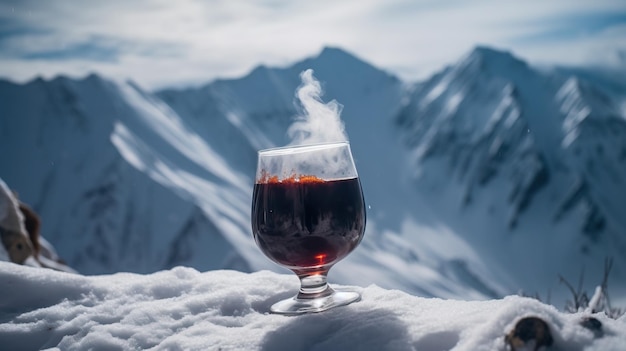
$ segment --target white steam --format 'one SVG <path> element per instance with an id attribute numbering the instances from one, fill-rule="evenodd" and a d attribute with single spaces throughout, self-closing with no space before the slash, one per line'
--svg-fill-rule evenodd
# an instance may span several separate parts
<path id="1" fill-rule="evenodd" d="M 301 115 L 297 116 L 295 121 L 290 127 L 287 132 L 291 140 L 290 146 L 346 141 L 348 140 L 343 122 L 341 121 L 340 116 L 343 106 L 334 100 L 324 103 L 321 99 L 323 92 L 320 83 L 314 78 L 312 69 L 307 69 L 300 74 L 302 83 L 296 92 L 297 104 L 301 111 Z"/>
<path id="2" fill-rule="evenodd" d="M 259 161 L 257 169 L 257 182 L 266 182 L 268 177 L 276 176 L 279 180 L 292 179 L 298 179 L 303 176 L 314 176 L 321 179 L 327 180 L 348 179 L 357 177 L 357 173 L 355 168 L 343 123 L 339 117 L 343 106 L 334 100 L 324 104 L 320 97 L 323 93 L 320 83 L 313 76 L 313 71 L 309 69 L 299 74 L 303 82 L 296 91 L 296 105 L 300 110 L 300 114 L 286 132 L 292 141 L 285 147 L 259 151 Z"/>

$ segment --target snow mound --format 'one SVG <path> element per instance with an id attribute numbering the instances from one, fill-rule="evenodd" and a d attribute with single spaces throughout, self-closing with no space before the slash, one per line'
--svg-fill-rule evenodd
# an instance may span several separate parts
<path id="1" fill-rule="evenodd" d="M 294 317 L 268 314 L 270 304 L 296 293 L 297 283 L 296 277 L 263 271 L 250 274 L 224 270 L 201 273 L 194 269 L 179 267 L 146 275 L 124 273 L 96 276 L 85 276 L 39 269 L 0 262 L 0 345 L 9 350 L 56 349 L 68 350 L 105 349 L 206 350 L 210 349 L 247 350 L 495 350 L 504 349 L 504 336 L 519 319 L 528 316 L 540 317 L 549 324 L 554 341 L 553 350 L 619 350 L 626 342 L 626 317 L 614 321 L 601 314 L 592 315 L 602 324 L 603 336 L 597 336 L 580 324 L 585 313 L 564 314 L 533 299 L 513 296 L 498 300 L 470 302 L 416 297 L 396 290 L 386 290 L 373 285 L 362 289 L 363 298 L 360 302 L 323 313 Z"/>

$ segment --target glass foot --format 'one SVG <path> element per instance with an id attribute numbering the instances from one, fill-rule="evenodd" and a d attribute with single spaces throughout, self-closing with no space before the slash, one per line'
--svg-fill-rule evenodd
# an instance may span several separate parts
<path id="1" fill-rule="evenodd" d="M 328 296 L 313 298 L 300 298 L 296 296 L 292 298 L 278 302 L 271 306 L 270 310 L 273 313 L 288 315 L 295 315 L 320 312 L 328 310 L 335 307 L 347 305 L 353 302 L 359 301 L 361 297 L 360 293 L 353 291 L 334 291 Z"/>

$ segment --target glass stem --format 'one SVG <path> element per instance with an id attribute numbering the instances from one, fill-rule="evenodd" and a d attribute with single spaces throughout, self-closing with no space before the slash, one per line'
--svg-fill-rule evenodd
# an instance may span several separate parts
<path id="1" fill-rule="evenodd" d="M 326 297 L 332 295 L 335 291 L 327 284 L 327 272 L 322 273 L 298 275 L 301 285 L 299 292 L 296 299 L 314 299 L 322 297 Z"/>

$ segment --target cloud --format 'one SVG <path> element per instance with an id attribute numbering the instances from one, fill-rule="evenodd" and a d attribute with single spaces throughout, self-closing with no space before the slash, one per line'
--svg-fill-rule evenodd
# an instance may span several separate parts
<path id="1" fill-rule="evenodd" d="M 0 75 L 18 80 L 29 79 L 36 75 L 52 76 L 59 73 L 78 75 L 86 71 L 94 71 L 120 78 L 131 78 L 148 87 L 204 83 L 217 77 L 241 76 L 258 64 L 282 66 L 315 54 L 325 45 L 344 47 L 378 66 L 401 75 L 404 79 L 418 79 L 455 60 L 477 44 L 485 44 L 511 50 L 530 60 L 581 64 L 596 57 L 598 48 L 617 51 L 626 49 L 625 41 L 614 34 L 626 23 L 626 2 L 610 1 L 531 1 L 508 3 L 492 0 L 478 2 L 450 1 L 369 0 L 340 2 L 324 0 L 314 2 L 279 0 L 249 1 L 211 0 L 207 1 L 183 0 L 81 2 L 72 0 L 42 1 L 5 1 L 0 4 Z"/>

